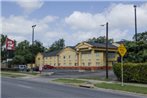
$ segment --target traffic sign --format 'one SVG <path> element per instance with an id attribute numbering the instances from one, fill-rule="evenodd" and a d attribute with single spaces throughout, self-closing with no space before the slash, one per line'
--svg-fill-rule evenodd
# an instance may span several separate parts
<path id="1" fill-rule="evenodd" d="M 118 47 L 118 51 L 122 57 L 126 54 L 127 50 L 125 46 L 122 44 Z"/>
<path id="2" fill-rule="evenodd" d="M 120 44 L 120 46 L 118 48 L 118 52 L 120 53 L 121 57 L 121 81 L 122 81 L 121 85 L 124 86 L 123 81 L 123 58 L 127 51 L 126 47 L 122 44 Z"/>

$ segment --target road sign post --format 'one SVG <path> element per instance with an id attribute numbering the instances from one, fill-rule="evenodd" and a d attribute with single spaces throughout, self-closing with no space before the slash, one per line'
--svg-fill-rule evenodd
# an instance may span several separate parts
<path id="1" fill-rule="evenodd" d="M 127 51 L 127 50 L 123 44 L 121 44 L 118 48 L 118 52 L 120 53 L 121 57 L 121 85 L 124 86 L 123 81 L 123 58 Z"/>
<path id="2" fill-rule="evenodd" d="M 124 86 L 123 81 L 123 57 L 121 57 L 121 86 Z"/>

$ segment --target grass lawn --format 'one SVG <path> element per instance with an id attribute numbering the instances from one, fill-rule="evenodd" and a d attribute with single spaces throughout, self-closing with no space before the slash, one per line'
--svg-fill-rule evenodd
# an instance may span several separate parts
<path id="1" fill-rule="evenodd" d="M 13 74 L 9 73 L 1 72 L 1 76 L 8 77 L 16 78 L 19 77 L 25 77 L 27 75 L 17 74 Z"/>
<path id="2" fill-rule="evenodd" d="M 20 74 L 33 75 L 37 75 L 41 73 L 33 72 L 25 72 L 13 71 L 1 71 L 1 73 L 5 73 L 16 74 Z"/>
<path id="3" fill-rule="evenodd" d="M 147 87 L 143 87 L 135 86 L 127 85 L 121 86 L 121 84 L 107 83 L 98 83 L 94 85 L 99 88 L 111 89 L 116 90 L 120 90 L 125 91 L 138 93 L 147 94 Z"/>
<path id="4" fill-rule="evenodd" d="M 94 76 L 90 77 L 81 77 L 78 79 L 83 79 L 96 80 L 100 80 L 105 81 L 109 81 L 111 79 L 101 78 L 97 77 L 99 76 Z"/>
<path id="5" fill-rule="evenodd" d="M 6 77 L 14 77 L 12 78 L 20 77 L 24 77 L 29 75 L 33 75 L 34 76 L 39 74 L 40 73 L 32 72 L 21 72 L 15 71 L 17 72 L 9 71 L 1 71 L 1 76 Z"/>
<path id="6" fill-rule="evenodd" d="M 75 79 L 65 79 L 61 78 L 59 79 L 52 80 L 56 82 L 69 83 L 85 83 L 87 81 Z"/>

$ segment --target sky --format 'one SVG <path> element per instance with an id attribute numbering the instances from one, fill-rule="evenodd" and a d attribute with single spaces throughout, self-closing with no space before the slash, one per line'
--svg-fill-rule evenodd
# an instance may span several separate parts
<path id="1" fill-rule="evenodd" d="M 37 25 L 34 29 L 35 35 L 35 40 L 42 42 L 45 47 L 49 46 L 55 41 L 61 38 L 64 38 L 66 46 L 71 46 L 75 45 L 80 42 L 88 40 L 90 38 L 102 36 L 105 36 L 106 30 L 105 25 L 107 21 L 109 24 L 109 38 L 113 38 L 115 42 L 123 39 L 132 40 L 134 33 L 134 9 L 133 4 L 137 5 L 137 25 L 138 33 L 142 32 L 147 31 L 147 1 L 110 1 L 112 0 L 102 1 L 98 0 L 98 1 L 93 0 L 91 1 L 64 1 L 60 0 L 56 1 L 38 0 L 6 0 L 2 0 L 1 3 L 1 9 L 0 7 L 1 13 L 0 20 L 1 22 L 0 29 L 2 33 L 7 35 L 9 38 L 14 39 L 19 42 L 25 40 L 32 41 L 32 25 Z M 105 26 L 100 26 L 103 25 Z"/>

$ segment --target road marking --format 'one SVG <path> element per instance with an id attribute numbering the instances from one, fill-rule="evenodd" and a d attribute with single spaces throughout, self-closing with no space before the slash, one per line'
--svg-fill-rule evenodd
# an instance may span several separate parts
<path id="1" fill-rule="evenodd" d="M 17 85 L 17 86 L 25 88 L 31 89 L 32 87 L 20 84 Z"/>

